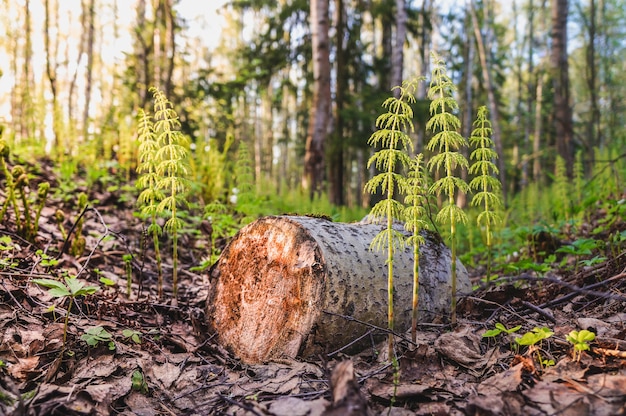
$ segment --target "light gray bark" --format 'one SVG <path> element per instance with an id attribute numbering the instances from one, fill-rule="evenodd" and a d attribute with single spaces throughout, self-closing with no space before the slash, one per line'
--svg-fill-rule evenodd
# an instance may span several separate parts
<path id="1" fill-rule="evenodd" d="M 246 226 L 235 236 L 211 271 L 211 283 L 207 314 L 210 326 L 216 331 L 220 342 L 245 362 L 256 363 L 284 357 L 309 356 L 331 352 L 350 343 L 369 331 L 369 327 L 344 317 L 348 316 L 381 328 L 386 328 L 387 288 L 385 254 L 369 249 L 370 242 L 381 229 L 380 225 L 364 223 L 336 223 L 320 218 L 288 216 L 262 218 Z M 420 251 L 419 322 L 441 321 L 447 319 L 450 310 L 451 270 L 450 251 L 436 234 L 425 234 L 426 241 Z M 405 251 L 398 250 L 394 259 L 395 307 L 394 329 L 400 332 L 410 329 L 412 296 L 412 251 L 408 247 Z M 470 293 L 471 287 L 466 269 L 458 262 L 458 295 Z M 352 352 L 371 344 L 367 336 L 364 342 L 353 345 Z"/>

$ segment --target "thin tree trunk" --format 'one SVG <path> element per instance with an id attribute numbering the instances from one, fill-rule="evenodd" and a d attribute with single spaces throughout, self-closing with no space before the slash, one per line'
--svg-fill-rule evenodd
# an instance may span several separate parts
<path id="1" fill-rule="evenodd" d="M 461 134 L 466 138 L 471 135 L 474 115 L 473 108 L 473 78 L 474 56 L 474 40 L 469 32 L 466 32 L 465 47 L 465 54 L 464 58 L 465 66 L 464 73 L 465 81 L 464 96 L 463 94 L 464 106 L 462 128 Z M 463 191 L 457 191 L 456 205 L 460 207 L 465 207 L 467 202 L 467 196 Z M 467 182 L 467 169 L 462 169 L 460 173 L 462 180 Z M 460 150 L 467 159 L 468 156 L 468 149 L 465 147 Z"/>
<path id="2" fill-rule="evenodd" d="M 344 16 L 345 8 L 342 0 L 336 0 L 335 4 L 336 18 L 335 16 L 336 38 L 335 44 L 336 50 L 336 56 L 335 73 L 336 85 L 334 121 L 335 122 L 334 131 L 330 137 L 331 141 L 328 154 L 329 161 L 329 199 L 331 203 L 339 206 L 345 204 L 344 177 L 345 166 L 344 165 L 344 117 L 342 113 L 344 109 L 345 97 L 346 90 L 348 87 L 347 81 L 346 60 L 344 38 L 346 29 Z"/>
<path id="3" fill-rule="evenodd" d="M 522 168 L 522 188 L 527 186 L 529 179 L 529 166 L 531 161 L 528 157 L 530 152 L 530 140 L 533 121 L 533 98 L 536 92 L 533 79 L 535 68 L 533 60 L 534 58 L 534 5 L 533 0 L 530 0 L 528 7 L 528 18 L 527 16 L 528 31 L 526 35 L 527 48 L 528 80 L 526 87 L 527 100 L 526 101 L 525 131 L 524 135 L 525 139 L 525 159 Z"/>
<path id="4" fill-rule="evenodd" d="M 56 50 L 56 42 L 51 41 L 51 0 L 45 0 L 44 36 L 44 40 L 46 55 L 46 73 L 50 84 L 50 88 L 52 96 L 52 125 L 53 137 L 47 140 L 46 150 L 56 149 L 60 151 L 60 156 L 62 156 L 65 149 L 58 149 L 61 135 L 59 130 L 60 120 L 59 121 L 60 113 L 58 106 L 57 75 Z M 58 14 L 55 14 L 55 21 L 58 21 Z"/>
<path id="5" fill-rule="evenodd" d="M 541 139 L 543 127 L 542 126 L 542 115 L 543 93 L 544 75 L 540 72 L 537 76 L 535 106 L 535 128 L 533 140 L 533 178 L 535 182 L 542 181 L 541 156 Z"/>
<path id="6" fill-rule="evenodd" d="M 172 81 L 175 64 L 176 48 L 176 28 L 175 15 L 173 9 L 172 0 L 164 0 L 164 13 L 165 37 L 164 43 L 165 49 L 164 53 L 167 58 L 164 62 L 166 69 L 165 74 L 165 78 L 163 82 L 165 90 L 169 96 L 173 94 L 172 87 Z"/>
<path id="7" fill-rule="evenodd" d="M 405 0 L 396 0 L 396 22 L 395 44 L 392 50 L 392 54 L 391 71 L 392 75 L 391 82 L 391 86 L 401 86 L 403 81 L 404 55 L 404 46 L 406 38 L 407 13 Z M 394 96 L 399 97 L 400 90 L 394 90 Z"/>
<path id="8" fill-rule="evenodd" d="M 555 125 L 557 153 L 563 158 L 566 164 L 567 174 L 571 178 L 573 165 L 573 149 L 572 145 L 573 135 L 573 121 L 572 110 L 570 106 L 569 70 L 567 44 L 568 0 L 552 0 L 552 32 L 551 36 L 552 40 L 551 59 L 553 79 L 554 97 L 554 121 Z"/>
<path id="9" fill-rule="evenodd" d="M 497 152 L 500 157 L 497 159 L 497 163 L 499 171 L 499 177 L 502 187 L 503 198 L 506 202 L 506 196 L 507 192 L 504 159 L 503 155 L 502 134 L 500 126 L 500 115 L 488 63 L 486 48 L 481 31 L 478 20 L 475 7 L 475 0 L 470 0 L 470 9 L 481 65 L 483 78 L 486 85 L 486 89 L 487 93 L 493 132 L 492 138 Z"/>
<path id="10" fill-rule="evenodd" d="M 87 51 L 87 64 L 85 78 L 86 76 L 85 85 L 85 104 L 83 110 L 82 134 L 83 140 L 87 140 L 89 129 L 89 111 L 91 100 L 91 96 L 93 76 L 94 56 L 95 30 L 95 0 L 90 0 L 89 4 L 87 25 L 88 27 L 86 43 Z"/>
<path id="11" fill-rule="evenodd" d="M 597 79 L 596 52 L 596 42 L 597 38 L 596 33 L 596 0 L 590 0 L 590 11 L 588 31 L 589 40 L 589 44 L 587 48 L 587 82 L 590 94 L 591 116 L 588 122 L 588 130 L 586 146 L 588 163 L 587 168 L 590 169 L 593 164 L 594 153 L 593 148 L 599 145 L 600 117 L 601 117 L 598 102 Z"/>
<path id="12" fill-rule="evenodd" d="M 357 340 L 371 329 L 347 317 L 351 317 L 379 327 L 386 327 L 385 309 L 387 304 L 386 255 L 369 249 L 372 239 L 381 229 L 380 225 L 364 223 L 335 223 L 325 219 L 306 217 L 279 216 L 262 218 L 241 229 L 225 249 L 211 272 L 207 315 L 211 327 L 216 330 L 220 342 L 247 363 L 265 362 L 274 358 L 294 358 L 299 355 L 309 357 L 330 352 L 351 344 L 345 352 L 356 351 L 370 345 L 370 337 Z M 437 234 L 424 233 L 425 242 L 420 247 L 420 264 L 419 321 L 429 322 L 449 313 L 451 282 L 451 253 Z M 413 250 L 408 248 L 396 252 L 394 257 L 395 315 L 394 329 L 401 332 L 410 328 L 413 278 Z M 471 292 L 471 286 L 465 267 L 457 262 L 457 288 L 459 295 Z M 375 338 L 382 340 L 386 334 L 380 332 Z"/>
<path id="13" fill-rule="evenodd" d="M 329 17 L 329 0 L 312 0 L 310 4 L 311 14 L 313 65 L 313 75 L 314 79 L 312 104 L 310 109 L 309 124 L 306 141 L 305 149 L 304 172 L 302 184 L 303 190 L 308 193 L 309 198 L 313 199 L 315 195 L 321 195 L 324 170 L 324 146 L 328 134 L 331 106 L 330 66 Z"/>
<path id="14" fill-rule="evenodd" d="M 84 51 L 88 29 L 87 26 L 87 17 L 88 13 L 87 9 L 86 0 L 81 0 L 81 33 L 77 58 L 76 66 L 69 85 L 69 91 L 67 100 L 68 102 L 68 112 L 67 116 L 69 121 L 69 128 L 71 136 L 75 134 L 76 126 L 74 114 L 75 90 L 79 72 L 81 67 L 81 63 Z"/>

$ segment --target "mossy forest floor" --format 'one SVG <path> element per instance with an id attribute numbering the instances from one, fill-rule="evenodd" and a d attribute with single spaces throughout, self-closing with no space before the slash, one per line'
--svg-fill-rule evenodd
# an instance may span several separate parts
<path id="1" fill-rule="evenodd" d="M 206 256 L 210 236 L 202 232 L 184 234 L 180 240 L 179 302 L 171 301 L 171 256 L 168 238 L 162 238 L 166 295 L 162 301 L 156 298 L 156 269 L 151 241 L 145 234 L 145 224 L 134 213 L 133 201 L 124 191 L 96 186 L 89 188 L 90 207 L 83 213 L 85 249 L 70 255 L 73 233 L 64 239 L 54 215 L 60 209 L 65 215 L 64 226 L 69 233 L 77 220 L 76 195 L 84 188 L 50 197 L 41 214 L 40 228 L 33 243 L 18 235 L 12 208 L 0 227 L 0 409 L 0 415 L 280 415 L 359 414 L 344 403 L 343 409 L 326 408 L 330 405 L 329 371 L 341 360 L 352 359 L 362 397 L 367 401 L 370 414 L 418 415 L 626 415 L 626 255 L 624 242 L 619 252 L 603 253 L 607 260 L 592 266 L 574 268 L 575 257 L 541 276 L 533 272 L 518 272 L 500 278 L 497 283 L 481 287 L 459 302 L 457 328 L 434 324 L 420 326 L 416 346 L 410 346 L 408 334 L 398 337 L 397 347 L 400 358 L 400 381 L 394 386 L 393 370 L 383 355 L 384 343 L 353 357 L 338 355 L 306 361 L 282 361 L 259 365 L 244 365 L 217 344 L 215 335 L 205 325 L 205 305 L 209 273 L 191 270 Z M 65 311 L 69 303 L 31 281 L 42 278 L 62 280 L 68 274 L 100 290 L 91 295 L 77 297 L 71 311 L 65 348 L 63 342 Z M 571 330 L 591 329 L 597 336 L 578 361 L 572 358 L 572 345 L 565 339 Z M 546 327 L 555 334 L 533 347 L 519 346 L 512 339 L 536 328 Z M 523 327 L 509 339 L 503 334 L 490 339 L 480 336 L 500 322 L 507 328 Z M 44 164 L 30 186 L 43 179 L 51 182 L 53 190 L 61 186 Z M 133 253 L 131 295 L 126 295 L 128 253 Z M 104 329 L 101 340 L 91 337 L 92 347 L 84 339 L 96 326 Z M 606 233 L 626 230 L 624 219 L 617 219 Z M 481 270 L 470 270 L 480 287 Z M 99 279 L 109 279 L 116 284 L 107 288 Z M 594 221 L 602 220 L 603 212 L 598 212 Z M 7 196 L 0 189 L 0 202 Z"/>

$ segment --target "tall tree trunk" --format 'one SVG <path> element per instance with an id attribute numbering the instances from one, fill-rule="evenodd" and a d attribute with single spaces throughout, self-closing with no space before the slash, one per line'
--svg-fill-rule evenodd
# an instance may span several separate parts
<path id="1" fill-rule="evenodd" d="M 79 47 L 77 55 L 77 59 L 74 72 L 70 81 L 67 102 L 67 115 L 69 123 L 69 134 L 74 135 L 77 126 L 75 122 L 74 109 L 75 100 L 76 96 L 75 91 L 79 73 L 82 66 L 81 63 L 83 57 L 88 29 L 87 24 L 88 14 L 86 2 L 88 0 L 81 0 L 81 34 L 79 43 Z"/>
<path id="2" fill-rule="evenodd" d="M 95 0 L 90 0 L 89 3 L 87 24 L 88 26 L 86 42 L 87 64 L 85 78 L 85 104 L 83 109 L 82 124 L 82 132 L 83 140 L 87 140 L 87 137 L 89 129 L 89 111 L 91 100 L 92 83 L 93 77 L 94 55 L 95 31 Z"/>
<path id="3" fill-rule="evenodd" d="M 544 76 L 543 73 L 538 73 L 536 82 L 535 105 L 535 129 L 533 137 L 533 180 L 536 182 L 542 180 L 541 157 L 540 159 L 541 151 L 541 138 L 543 129 L 542 124 L 542 115 L 543 93 Z"/>
<path id="4" fill-rule="evenodd" d="M 590 0 L 590 6 L 588 30 L 589 43 L 587 49 L 587 82 L 590 94 L 591 116 L 588 122 L 588 127 L 587 140 L 585 144 L 586 149 L 586 153 L 589 159 L 593 159 L 594 153 L 593 148 L 599 145 L 600 119 L 601 115 L 599 110 L 598 99 L 597 74 L 596 55 L 596 43 L 597 39 L 596 32 L 596 23 L 597 19 L 596 14 L 596 0 Z M 589 160 L 587 168 L 593 167 L 593 160 Z"/>
<path id="5" fill-rule="evenodd" d="M 329 177 L 329 199 L 331 203 L 339 206 L 345 204 L 345 177 L 344 154 L 345 150 L 344 141 L 344 118 L 343 113 L 345 101 L 345 94 L 348 87 L 347 81 L 346 60 L 344 40 L 346 30 L 345 19 L 345 7 L 342 0 L 336 0 L 335 3 L 336 18 L 335 16 L 336 38 L 335 44 L 336 52 L 335 74 L 336 84 L 334 122 L 335 124 L 328 153 Z"/>
<path id="6" fill-rule="evenodd" d="M 57 65 L 56 58 L 58 29 L 54 42 L 51 38 L 52 27 L 51 26 L 51 2 L 56 0 L 45 0 L 44 8 L 45 12 L 44 23 L 44 39 L 46 58 L 46 73 L 49 81 L 52 98 L 52 125 L 53 138 L 47 138 L 46 149 L 49 151 L 54 148 L 60 151 L 59 155 L 62 156 L 65 149 L 59 149 L 61 134 L 59 130 L 60 124 L 60 113 L 58 101 L 57 78 Z M 55 20 L 58 24 L 58 11 L 56 6 Z"/>
<path id="7" fill-rule="evenodd" d="M 32 17 L 30 11 L 30 0 L 26 0 L 24 10 L 24 27 L 23 27 L 25 39 L 23 53 L 23 59 L 21 73 L 18 70 L 19 43 L 20 35 L 14 35 L 15 41 L 15 73 L 19 82 L 18 93 L 13 98 L 17 99 L 13 102 L 16 109 L 17 118 L 16 129 L 22 139 L 34 138 L 35 134 L 34 99 L 34 85 L 35 87 L 32 59 L 33 55 L 32 38 Z"/>
<path id="8" fill-rule="evenodd" d="M 493 139 L 497 153 L 500 157 L 497 159 L 497 163 L 499 171 L 499 177 L 502 187 L 503 198 L 506 202 L 506 195 L 507 191 L 505 169 L 503 153 L 502 136 L 500 125 L 500 115 L 490 72 L 487 54 L 487 47 L 484 42 L 475 7 L 475 0 L 470 0 L 470 11 L 480 59 L 483 78 L 486 85 L 486 89 L 493 131 Z"/>
<path id="9" fill-rule="evenodd" d="M 164 36 L 164 57 L 163 61 L 165 69 L 165 73 L 163 81 L 164 88 L 169 97 L 173 94 L 172 87 L 173 77 L 173 73 L 175 65 L 176 47 L 176 28 L 175 15 L 173 9 L 172 0 L 164 0 L 163 3 L 163 21 L 165 33 Z"/>
<path id="10" fill-rule="evenodd" d="M 313 75 L 314 79 L 312 104 L 310 109 L 309 124 L 305 148 L 304 173 L 302 183 L 303 190 L 309 194 L 309 198 L 313 199 L 315 195 L 321 195 L 324 169 L 324 146 L 328 132 L 328 127 L 330 119 L 331 103 L 330 72 L 330 63 L 329 54 L 330 50 L 329 37 L 329 0 L 312 0 L 310 4 L 311 13 L 313 67 Z"/>
<path id="11" fill-rule="evenodd" d="M 526 35 L 527 51 L 528 74 L 526 88 L 526 105 L 525 128 L 524 136 L 525 138 L 525 159 L 522 166 L 522 189 L 529 183 L 529 165 L 532 159 L 529 155 L 532 155 L 530 147 L 530 140 L 533 121 L 533 98 L 535 95 L 535 87 L 533 82 L 534 70 L 535 67 L 533 62 L 534 56 L 534 7 L 533 0 L 530 0 L 528 7 L 528 14 L 527 19 L 528 31 Z M 536 159 L 538 155 L 533 155 Z M 520 74 L 521 77 L 521 69 Z"/>
<path id="12" fill-rule="evenodd" d="M 466 138 L 470 136 L 472 131 L 474 114 L 473 107 L 473 79 L 474 57 L 474 40 L 469 32 L 465 32 L 464 59 L 465 65 L 464 72 L 464 89 L 463 98 L 464 106 L 462 128 L 461 134 Z M 460 207 L 465 207 L 467 202 L 467 197 L 464 191 L 457 192 L 456 204 Z M 467 169 L 461 169 L 460 174 L 462 180 L 467 182 Z M 466 158 L 468 157 L 468 151 L 467 147 L 463 147 L 461 151 Z M 471 19 L 468 15 L 465 19 Z"/>
<path id="13" fill-rule="evenodd" d="M 570 106 L 569 70 L 567 44 L 568 0 L 552 0 L 552 31 L 551 35 L 552 43 L 551 56 L 552 74 L 554 93 L 554 118 L 556 137 L 556 145 L 558 154 L 565 160 L 568 177 L 571 177 L 573 165 L 573 148 L 572 144 L 573 136 L 573 121 L 572 110 Z"/>
<path id="14" fill-rule="evenodd" d="M 395 44 L 392 51 L 391 74 L 392 72 L 391 81 L 392 87 L 397 86 L 401 86 L 403 81 L 404 55 L 404 46 L 406 38 L 407 13 L 405 0 L 396 0 L 396 20 L 395 24 L 396 28 L 395 39 Z M 399 97 L 400 90 L 394 90 L 394 96 Z"/>

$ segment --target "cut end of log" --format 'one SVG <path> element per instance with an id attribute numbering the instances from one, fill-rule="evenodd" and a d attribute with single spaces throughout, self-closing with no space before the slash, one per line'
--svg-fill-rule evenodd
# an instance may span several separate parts
<path id="1" fill-rule="evenodd" d="M 241 229 L 225 249 L 211 271 L 211 284 L 207 306 L 209 325 L 216 331 L 219 342 L 246 363 L 258 363 L 280 358 L 294 358 L 298 356 L 313 356 L 340 350 L 349 353 L 362 350 L 384 334 L 371 335 L 374 329 L 387 327 L 387 271 L 385 254 L 370 250 L 370 242 L 381 230 L 381 225 L 362 223 L 336 223 L 320 218 L 289 216 L 270 216 L 258 220 Z M 420 284 L 418 320 L 428 322 L 448 314 L 450 307 L 450 252 L 440 239 L 427 237 L 420 248 Z M 413 280 L 413 249 L 407 248 L 394 254 L 394 327 L 399 333 L 410 328 Z M 459 261 L 457 288 L 461 293 L 467 293 L 471 287 L 465 270 Z"/>
<path id="2" fill-rule="evenodd" d="M 253 233 L 243 229 L 227 248 L 220 258 L 218 268 L 214 269 L 219 276 L 213 291 L 213 298 L 220 301 L 210 303 L 213 324 L 219 331 L 219 338 L 245 362 L 259 362 L 281 355 L 294 358 L 320 312 L 318 305 L 312 304 L 311 300 L 319 300 L 323 295 L 324 279 L 323 262 L 319 248 L 313 237 L 302 231 L 298 224 L 288 221 L 276 221 L 268 218 L 249 225 L 255 228 Z"/>

